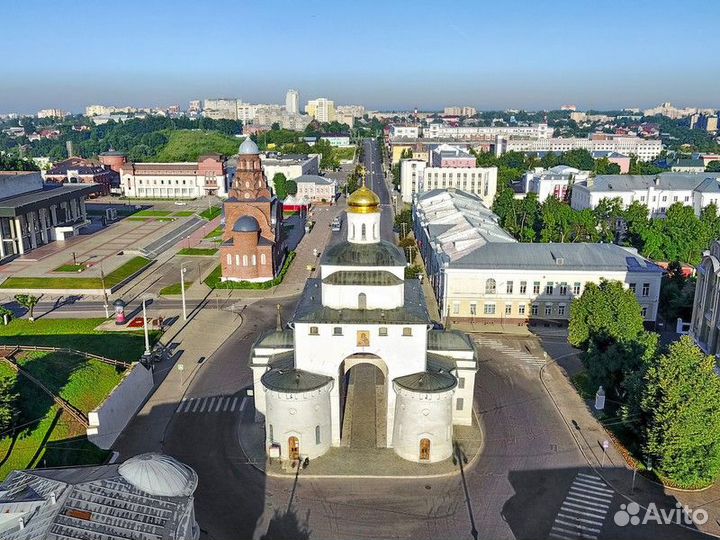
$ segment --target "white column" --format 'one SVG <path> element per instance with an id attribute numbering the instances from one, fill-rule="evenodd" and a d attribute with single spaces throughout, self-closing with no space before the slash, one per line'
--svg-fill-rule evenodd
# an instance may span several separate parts
<path id="1" fill-rule="evenodd" d="M 20 220 L 19 216 L 14 219 L 15 225 L 15 229 L 18 242 L 18 254 L 24 254 L 24 250 L 22 234 L 22 229 Z"/>
<path id="2" fill-rule="evenodd" d="M 2 224 L 2 220 L 7 219 L 5 218 L 0 218 L 0 258 L 4 258 L 6 256 L 4 244 L 4 240 L 5 240 L 3 232 Z"/>

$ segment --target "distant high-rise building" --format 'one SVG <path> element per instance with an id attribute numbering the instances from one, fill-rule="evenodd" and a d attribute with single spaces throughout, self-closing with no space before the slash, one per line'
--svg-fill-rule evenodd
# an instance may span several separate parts
<path id="1" fill-rule="evenodd" d="M 299 91 L 292 89 L 287 91 L 286 97 L 285 106 L 287 112 L 295 114 L 300 112 L 300 100 Z"/>
<path id="2" fill-rule="evenodd" d="M 194 112 L 196 113 L 201 111 L 202 109 L 201 100 L 190 100 L 189 102 L 189 106 L 188 111 L 190 112 Z"/>
<path id="3" fill-rule="evenodd" d="M 341 123 L 353 127 L 355 119 L 362 118 L 365 113 L 365 108 L 361 105 L 345 105 L 336 107 L 336 120 Z"/>
<path id="4" fill-rule="evenodd" d="M 334 101 L 323 98 L 318 98 L 313 100 L 309 100 L 305 108 L 305 112 L 311 116 L 311 117 L 319 122 L 332 122 L 336 120 L 336 114 Z"/>
<path id="5" fill-rule="evenodd" d="M 223 119 L 238 120 L 238 115 L 237 107 L 238 99 L 229 99 L 222 98 L 218 99 L 204 99 L 204 115 L 209 118 L 216 119 Z"/>
<path id="6" fill-rule="evenodd" d="M 466 106 L 461 107 L 459 106 L 453 106 L 449 107 L 444 107 L 444 116 L 463 116 L 467 117 L 474 116 L 477 112 L 474 107 Z"/>
<path id="7" fill-rule="evenodd" d="M 39 118 L 63 118 L 69 114 L 61 109 L 55 108 L 45 109 L 38 111 L 37 116 Z"/>

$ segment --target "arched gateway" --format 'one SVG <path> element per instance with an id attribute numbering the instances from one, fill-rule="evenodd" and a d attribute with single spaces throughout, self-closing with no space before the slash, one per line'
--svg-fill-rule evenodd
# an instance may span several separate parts
<path id="1" fill-rule="evenodd" d="M 379 238 L 381 214 L 379 197 L 364 185 L 348 198 L 348 239 L 329 247 L 322 256 L 319 278 L 309 279 L 290 323 L 285 327 L 278 318 L 277 329 L 264 335 L 253 345 L 250 362 L 254 375 L 254 398 L 258 419 L 265 422 L 267 448 L 274 447 L 283 459 L 320 457 L 333 445 L 365 448 L 390 447 L 402 458 L 423 463 L 445 460 L 452 454 L 453 424 L 470 425 L 476 367 L 475 351 L 465 334 L 432 329 L 419 280 L 405 280 L 406 257 L 397 246 Z"/>

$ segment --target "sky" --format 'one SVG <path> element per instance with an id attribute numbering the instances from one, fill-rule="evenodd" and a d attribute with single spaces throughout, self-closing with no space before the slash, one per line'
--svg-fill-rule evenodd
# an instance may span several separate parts
<path id="1" fill-rule="evenodd" d="M 50 106 L 81 113 L 88 104 L 148 106 L 182 105 L 195 98 L 236 97 L 248 102 L 283 103 L 287 88 L 299 89 L 302 101 L 325 96 L 340 104 L 361 104 L 372 110 L 436 110 L 448 105 L 470 105 L 482 110 L 521 108 L 531 110 L 559 108 L 563 104 L 576 104 L 579 110 L 653 106 L 667 100 L 678 106 L 720 107 L 720 65 L 717 42 L 720 2 L 709 0 L 592 0 L 433 0 L 255 0 L 3 0 L 0 18 L 3 37 L 0 41 L 0 113 L 31 113 Z"/>

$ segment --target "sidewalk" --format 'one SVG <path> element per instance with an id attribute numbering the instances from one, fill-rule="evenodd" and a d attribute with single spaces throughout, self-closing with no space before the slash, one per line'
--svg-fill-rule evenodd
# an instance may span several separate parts
<path id="1" fill-rule="evenodd" d="M 184 394 L 204 364 L 204 360 L 210 357 L 243 322 L 240 314 L 206 308 L 194 311 L 186 323 L 180 318 L 163 336 L 160 341 L 163 345 L 173 345 L 173 356 L 155 365 L 154 370 L 155 389 L 142 408 L 130 422 L 114 446 L 114 450 L 118 451 L 123 459 L 146 451 L 161 451 L 167 426 Z M 178 368 L 179 364 L 183 366 L 182 372 Z"/>
<path id="2" fill-rule="evenodd" d="M 633 473 L 610 436 L 593 415 L 588 405 L 579 395 L 561 368 L 553 362 L 549 362 L 541 370 L 540 375 L 541 381 L 589 464 L 614 490 L 629 501 L 635 501 L 645 508 L 651 501 L 659 505 L 669 497 L 673 497 L 679 502 L 692 508 L 704 508 L 712 518 L 704 525 L 699 527 L 703 532 L 720 536 L 720 525 L 716 520 L 720 510 L 720 486 L 716 484 L 706 490 L 693 492 L 669 489 L 638 474 L 635 478 L 635 488 L 633 492 Z M 602 446 L 604 440 L 610 443 L 608 448 L 604 453 Z"/>

